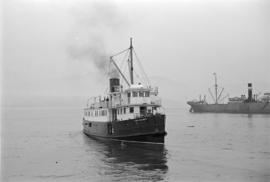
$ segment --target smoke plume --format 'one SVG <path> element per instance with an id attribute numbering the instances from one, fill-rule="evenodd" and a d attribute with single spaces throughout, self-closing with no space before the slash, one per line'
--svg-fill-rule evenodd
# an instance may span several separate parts
<path id="1" fill-rule="evenodd" d="M 111 77 L 119 77 L 117 71 L 112 64 L 110 67 L 110 73 L 108 69 L 110 62 L 109 57 L 114 53 L 108 53 L 106 46 L 106 36 L 114 36 L 119 35 L 124 27 L 126 21 L 123 18 L 121 12 L 116 5 L 109 2 L 88 2 L 84 1 L 71 9 L 72 16 L 74 20 L 74 31 L 72 34 L 72 42 L 68 49 L 68 53 L 71 59 L 81 61 L 86 61 L 92 63 L 98 70 L 102 75 L 107 74 Z"/>

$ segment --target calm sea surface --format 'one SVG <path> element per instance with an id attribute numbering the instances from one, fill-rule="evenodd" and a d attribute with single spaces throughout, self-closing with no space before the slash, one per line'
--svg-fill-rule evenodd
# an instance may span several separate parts
<path id="1" fill-rule="evenodd" d="M 166 137 L 165 145 L 141 144 L 113 142 L 95 140 L 87 137 L 82 132 L 82 110 L 78 108 L 7 108 L 2 110 L 2 144 L 1 148 L 2 154 L 2 181 L 246 181 L 260 181 L 265 182 L 270 181 L 270 115 L 222 114 L 195 114 L 189 113 L 188 108 L 167 109 L 167 118 L 166 129 L 168 133 Z"/>

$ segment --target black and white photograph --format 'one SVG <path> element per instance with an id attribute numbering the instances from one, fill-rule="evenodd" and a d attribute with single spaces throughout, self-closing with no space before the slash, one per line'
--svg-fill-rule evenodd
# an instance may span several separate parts
<path id="1" fill-rule="evenodd" d="M 134 182 L 270 182 L 270 0 L 1 0 L 0 5 L 0 118 L 1 170 L 0 181 L 7 182 Z"/>

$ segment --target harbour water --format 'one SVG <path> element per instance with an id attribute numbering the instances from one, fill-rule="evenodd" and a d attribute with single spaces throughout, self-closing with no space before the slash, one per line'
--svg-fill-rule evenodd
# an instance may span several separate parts
<path id="1" fill-rule="evenodd" d="M 201 114 L 189 113 L 187 108 L 166 108 L 166 129 L 168 133 L 164 145 L 151 144 L 129 143 L 114 141 L 102 141 L 89 138 L 82 133 L 82 108 L 3 108 L 2 113 L 2 181 L 120 181 L 246 181 L 270 181 L 270 115 L 224 114 L 215 114 L 207 113 Z"/>

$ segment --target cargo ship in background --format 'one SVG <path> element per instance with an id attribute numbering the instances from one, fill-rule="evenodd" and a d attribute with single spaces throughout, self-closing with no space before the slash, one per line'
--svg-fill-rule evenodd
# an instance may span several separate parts
<path id="1" fill-rule="evenodd" d="M 132 44 L 132 39 L 130 39 L 130 47 L 127 49 L 115 55 L 110 57 L 110 62 L 117 74 L 110 75 L 109 82 L 109 91 L 104 97 L 93 97 L 88 101 L 87 106 L 84 110 L 83 123 L 83 132 L 87 135 L 93 137 L 106 139 L 123 140 L 139 142 L 145 142 L 164 143 L 164 138 L 166 134 L 165 127 L 165 115 L 161 104 L 161 100 L 158 96 L 158 87 L 153 88 L 149 85 L 144 85 L 140 82 L 134 80 L 133 53 L 137 57 Z M 114 58 L 125 52 L 127 55 L 127 62 L 129 74 L 129 81 L 124 73 L 120 68 Z"/>
<path id="2" fill-rule="evenodd" d="M 200 96 L 199 100 L 188 101 L 187 104 L 191 106 L 190 111 L 191 112 L 204 113 L 202 112 L 219 113 L 236 113 L 257 114 L 270 114 L 270 93 L 264 93 L 264 95 L 260 97 L 256 94 L 253 94 L 252 85 L 252 83 L 248 83 L 248 96 L 242 95 L 239 97 L 228 98 L 228 102 L 226 103 L 222 103 L 224 99 L 229 96 L 222 97 L 222 93 L 224 89 L 224 88 L 218 93 L 217 77 L 216 73 L 214 73 L 215 79 L 215 94 L 214 96 L 209 88 L 209 92 L 214 101 L 214 103 L 207 103 L 205 95 L 203 99 Z"/>

